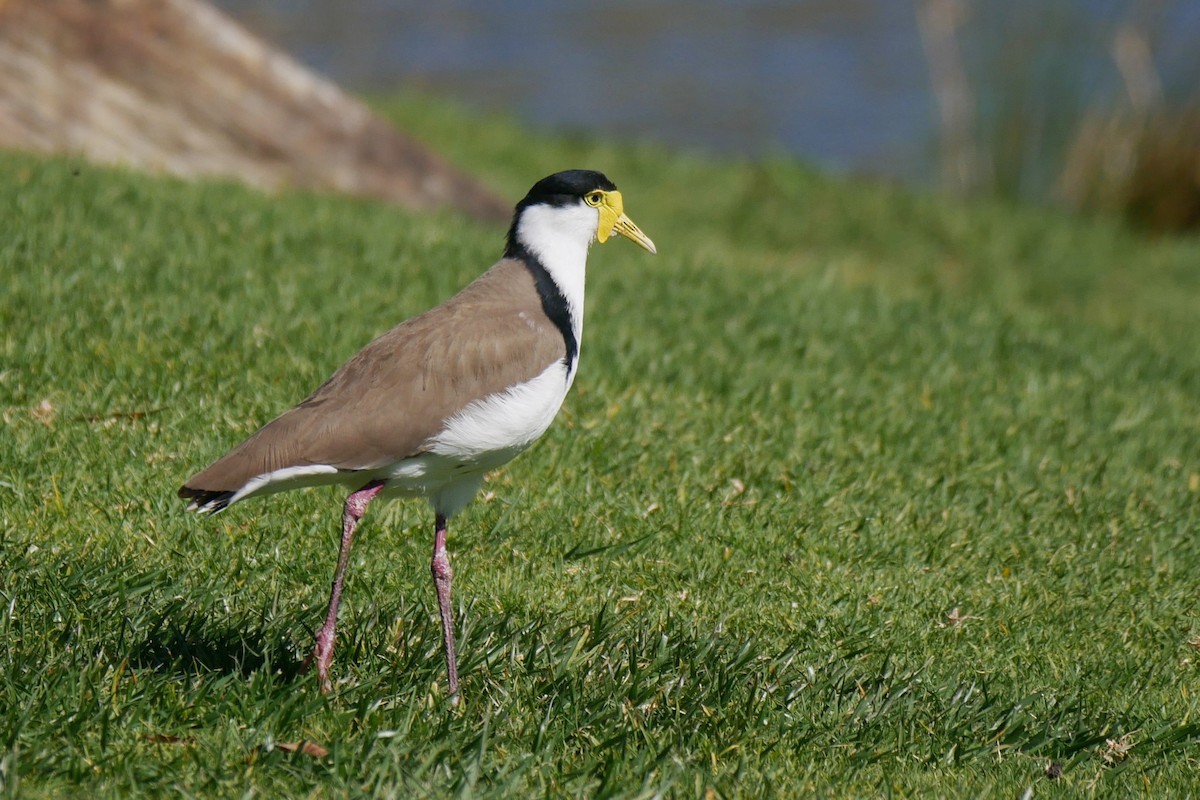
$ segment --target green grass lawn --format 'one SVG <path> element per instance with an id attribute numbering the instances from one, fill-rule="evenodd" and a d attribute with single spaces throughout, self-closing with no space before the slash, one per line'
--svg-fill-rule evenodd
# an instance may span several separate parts
<path id="1" fill-rule="evenodd" d="M 429 563 L 433 515 L 417 501 L 373 508 L 353 556 L 331 694 L 297 671 L 322 617 L 336 554 L 341 496 L 331 488 L 250 501 L 210 520 L 186 515 L 174 492 L 184 478 L 307 393 L 369 338 L 452 294 L 498 257 L 503 232 L 446 215 L 422 215 L 327 195 L 263 196 L 229 184 L 190 185 L 55 159 L 0 155 L 0 783 L 11 796 L 730 796 L 1161 797 L 1194 795 L 1200 772 L 1200 240 L 1148 241 L 1103 221 L 1072 221 L 1042 210 L 959 204 L 891 188 L 826 178 L 785 160 L 750 165 L 572 136 L 533 138 L 517 126 L 411 98 L 388 102 L 386 111 L 515 202 L 535 179 L 567 166 L 603 169 L 622 187 L 629 213 L 660 247 L 657 259 L 622 241 L 593 249 L 581 371 L 561 415 L 543 441 L 496 475 L 451 528 L 464 703 L 448 706 Z"/>

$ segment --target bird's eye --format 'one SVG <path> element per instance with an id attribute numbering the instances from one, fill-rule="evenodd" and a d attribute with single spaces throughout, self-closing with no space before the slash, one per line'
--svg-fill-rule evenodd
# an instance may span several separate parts
<path id="1" fill-rule="evenodd" d="M 603 198 L 602 192 L 596 191 L 585 196 L 585 202 L 591 206 L 598 206 Z"/>

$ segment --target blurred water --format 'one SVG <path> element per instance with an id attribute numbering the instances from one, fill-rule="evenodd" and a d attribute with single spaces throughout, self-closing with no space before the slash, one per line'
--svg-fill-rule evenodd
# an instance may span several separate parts
<path id="1" fill-rule="evenodd" d="M 758 0 L 611 0 L 603 3 L 560 0 L 413 2 L 406 0 L 217 0 L 217 5 L 313 67 L 354 90 L 385 90 L 399 86 L 420 87 L 486 110 L 503 110 L 536 125 L 598 132 L 746 155 L 783 150 L 838 169 L 912 180 L 928 179 L 934 167 L 935 115 L 914 4 L 906 0 L 808 0 L 799 3 Z M 965 50 L 982 110 L 1002 108 L 1003 93 L 987 82 L 1042 80 L 1050 84 L 1023 113 L 1040 115 L 1035 124 L 1051 128 L 1068 107 L 1120 95 L 1120 83 L 1109 54 L 1113 24 L 1136 7 L 1151 33 L 1166 89 L 1177 94 L 1194 91 L 1200 75 L 1200 0 L 975 0 Z"/>

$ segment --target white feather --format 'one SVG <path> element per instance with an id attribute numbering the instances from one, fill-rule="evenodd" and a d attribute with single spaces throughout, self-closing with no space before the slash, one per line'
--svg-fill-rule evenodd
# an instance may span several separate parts
<path id="1" fill-rule="evenodd" d="M 318 464 L 289 467 L 259 475 L 246 482 L 228 501 L 229 505 L 250 496 L 260 496 L 303 487 L 334 484 L 344 482 L 339 476 L 340 471 L 335 467 L 329 465 Z"/>
<path id="2" fill-rule="evenodd" d="M 597 210 L 582 203 L 561 207 L 539 205 L 527 207 L 521 215 L 516 232 L 518 240 L 537 257 L 559 288 L 568 304 L 575 339 L 581 346 L 586 262 L 589 247 L 595 237 L 599 219 Z"/>
<path id="3" fill-rule="evenodd" d="M 485 469 L 434 453 L 427 453 L 401 461 L 377 473 L 376 478 L 388 480 L 382 493 L 382 497 L 425 497 L 437 512 L 449 518 L 466 506 L 475 495 L 483 480 Z"/>
<path id="4" fill-rule="evenodd" d="M 447 420 L 443 430 L 431 439 L 428 445 L 429 452 L 462 462 L 482 465 L 485 470 L 504 463 L 526 448 L 546 431 L 561 406 L 573 378 L 561 361 L 556 361 L 532 380 L 471 403 Z"/>

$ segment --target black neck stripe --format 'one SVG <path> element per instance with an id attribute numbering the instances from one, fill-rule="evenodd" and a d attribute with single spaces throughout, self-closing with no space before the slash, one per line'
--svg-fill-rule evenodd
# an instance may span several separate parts
<path id="1" fill-rule="evenodd" d="M 532 274 L 543 309 L 547 316 L 558 329 L 563 337 L 566 353 L 565 363 L 569 373 L 574 367 L 579 352 L 578 343 L 572 325 L 570 307 L 560 288 L 535 254 L 515 241 L 511 241 L 505 255 L 520 260 Z"/>

